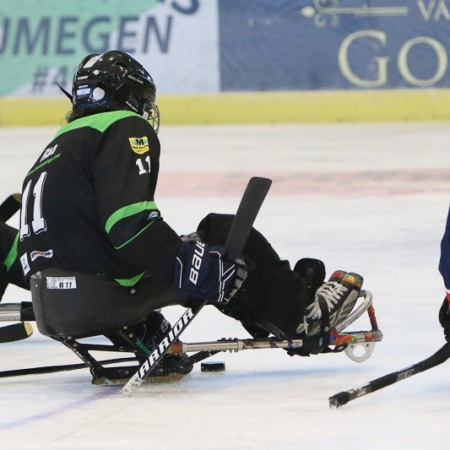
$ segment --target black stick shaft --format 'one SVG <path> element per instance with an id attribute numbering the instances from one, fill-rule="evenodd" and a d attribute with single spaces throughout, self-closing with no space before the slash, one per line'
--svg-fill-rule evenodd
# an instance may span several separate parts
<path id="1" fill-rule="evenodd" d="M 4 222 L 8 220 L 20 209 L 21 205 L 21 194 L 12 194 L 5 199 L 0 205 L 0 220 Z"/>
<path id="2" fill-rule="evenodd" d="M 75 364 L 71 364 L 48 366 L 44 366 L 28 368 L 0 371 L 0 378 L 5 378 L 21 376 L 28 375 L 34 375 L 55 373 L 59 372 L 72 371 L 82 369 L 89 369 L 88 365 L 84 363 L 79 363 Z M 134 362 L 137 360 L 134 358 L 118 358 L 114 359 L 101 361 L 102 365 L 121 363 L 131 361 L 129 362 Z"/>
<path id="3" fill-rule="evenodd" d="M 450 356 L 450 342 L 441 347 L 438 351 L 428 358 L 398 371 L 393 372 L 371 381 L 363 386 L 338 393 L 329 398 L 330 407 L 337 407 L 342 406 L 355 399 L 364 396 L 410 377 L 417 374 L 430 369 L 445 362 Z"/>
<path id="4" fill-rule="evenodd" d="M 229 252 L 231 256 L 235 258 L 240 256 L 244 248 L 254 222 L 270 187 L 272 182 L 270 179 L 259 177 L 254 177 L 250 179 L 242 198 L 230 229 L 224 246 Z"/>

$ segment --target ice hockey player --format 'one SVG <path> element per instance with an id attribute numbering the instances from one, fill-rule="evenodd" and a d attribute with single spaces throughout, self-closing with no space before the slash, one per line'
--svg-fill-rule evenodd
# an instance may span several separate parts
<path id="1" fill-rule="evenodd" d="M 447 218 L 446 226 L 443 238 L 441 242 L 441 254 L 439 268 L 441 274 L 443 278 L 446 291 L 446 296 L 439 310 L 439 321 L 444 330 L 445 339 L 450 343 L 450 209 Z"/>
<path id="2" fill-rule="evenodd" d="M 17 254 L 26 280 L 33 274 L 49 268 L 56 268 L 106 277 L 124 287 L 161 286 L 171 289 L 182 305 L 189 304 L 189 299 L 200 296 L 225 314 L 240 321 L 248 332 L 256 338 L 274 335 L 280 338 L 306 337 L 305 347 L 297 351 L 300 356 L 325 352 L 329 343 L 329 328 L 341 322 L 353 309 L 364 279 L 357 274 L 337 271 L 324 283 L 325 267 L 321 261 L 307 258 L 299 260 L 292 271 L 288 261 L 282 260 L 261 233 L 253 229 L 241 258 L 232 259 L 223 246 L 232 220 L 232 215 L 210 214 L 201 221 L 196 232 L 181 237 L 164 220 L 154 200 L 159 171 L 160 143 L 157 136 L 159 125 L 159 112 L 155 101 L 156 89 L 153 79 L 144 67 L 129 55 L 121 51 L 109 51 L 103 54 L 90 54 L 83 59 L 75 72 L 71 94 L 65 92 L 72 102 L 72 109 L 67 117 L 67 122 L 42 152 L 26 176 L 23 185 L 20 235 Z M 135 327 L 143 341 L 150 344 L 169 325 L 160 313 L 149 311 L 147 321 Z M 192 367 L 183 367 L 183 361 L 177 361 L 179 371 L 187 373 Z M 147 295 L 157 295 L 157 287 L 150 287 Z M 186 214 L 195 214 L 186 203 Z"/>

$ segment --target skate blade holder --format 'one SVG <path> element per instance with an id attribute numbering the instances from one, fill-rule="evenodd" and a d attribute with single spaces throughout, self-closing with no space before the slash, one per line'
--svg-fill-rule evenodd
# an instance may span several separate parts
<path id="1" fill-rule="evenodd" d="M 375 315 L 375 311 L 372 302 L 373 296 L 369 291 L 361 290 L 358 299 L 363 299 L 356 309 L 340 324 L 336 327 L 333 334 L 335 338 L 334 344 L 336 348 L 340 346 L 345 346 L 344 351 L 349 358 L 354 361 L 360 363 L 366 361 L 372 354 L 375 347 L 375 343 L 381 341 L 383 337 L 382 333 L 378 328 L 377 320 Z M 362 316 L 367 310 L 371 326 L 371 331 L 345 332 L 341 332 L 346 328 Z"/>

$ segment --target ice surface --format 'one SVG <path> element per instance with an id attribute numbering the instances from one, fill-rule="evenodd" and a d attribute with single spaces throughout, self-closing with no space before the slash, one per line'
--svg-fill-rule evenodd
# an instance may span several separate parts
<path id="1" fill-rule="evenodd" d="M 130 399 L 123 396 L 117 387 L 91 386 L 88 370 L 0 380 L 0 449 L 21 449 L 247 449 L 448 449 L 448 420 L 450 412 L 449 362 L 431 370 L 354 401 L 337 410 L 328 408 L 328 397 L 424 359 L 445 343 L 436 316 L 445 291 L 438 271 L 439 247 L 450 200 L 450 125 L 446 123 L 393 123 L 385 124 L 308 125 L 229 127 L 163 127 L 160 134 L 162 145 L 161 175 L 156 201 L 166 220 L 181 234 L 193 231 L 201 218 L 210 211 L 233 213 L 250 175 L 270 176 L 275 181 L 255 225 L 266 235 L 280 255 L 294 263 L 301 257 L 316 257 L 325 261 L 328 274 L 337 269 L 359 272 L 365 277 L 365 288 L 373 293 L 379 324 L 385 336 L 369 360 L 359 365 L 342 354 L 291 358 L 280 350 L 259 350 L 214 356 L 227 363 L 225 373 L 202 373 L 199 366 L 181 381 L 170 384 L 144 385 Z M 0 199 L 21 189 L 21 180 L 57 128 L 0 128 Z M 0 370 L 79 362 L 66 347 L 40 335 L 35 327 L 35 334 L 26 341 L 0 345 Z M 182 336 L 187 342 L 248 336 L 238 323 L 208 306 Z M 29 293 L 10 286 L 2 302 L 29 300 Z M 184 309 L 173 306 L 164 313 L 174 321 Z M 368 327 L 368 321 L 361 319 L 360 328 Z M 9 223 L 17 226 L 17 215 Z"/>

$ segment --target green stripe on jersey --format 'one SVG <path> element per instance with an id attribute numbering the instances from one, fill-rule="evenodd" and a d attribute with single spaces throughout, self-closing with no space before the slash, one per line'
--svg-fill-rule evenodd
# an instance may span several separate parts
<path id="1" fill-rule="evenodd" d="M 88 116 L 78 119 L 64 126 L 56 133 L 55 138 L 69 131 L 85 127 L 93 128 L 101 132 L 103 132 L 116 121 L 129 117 L 136 117 L 145 120 L 142 116 L 133 112 L 129 111 L 109 111 Z"/>
<path id="2" fill-rule="evenodd" d="M 131 287 L 138 283 L 143 276 L 144 276 L 145 272 L 142 273 L 132 278 L 128 279 L 115 279 L 116 282 L 120 285 L 124 287 Z"/>
<path id="3" fill-rule="evenodd" d="M 15 239 L 11 248 L 6 258 L 4 263 L 7 271 L 9 271 L 14 262 L 17 258 L 17 246 L 19 237 L 19 233 L 17 233 Z"/>
<path id="4" fill-rule="evenodd" d="M 153 221 L 151 221 L 143 228 L 137 233 L 127 241 L 119 246 L 113 248 L 117 249 L 117 250 L 122 248 L 127 245 L 135 239 L 141 234 L 149 227 L 155 222 Z"/>
<path id="5" fill-rule="evenodd" d="M 156 202 L 150 201 L 146 201 L 129 205 L 119 209 L 110 216 L 106 222 L 105 229 L 108 234 L 114 225 L 118 222 L 123 219 L 140 213 L 144 211 L 148 211 L 157 210 Z"/>
<path id="6" fill-rule="evenodd" d="M 51 163 L 55 160 L 59 158 L 61 155 L 62 154 L 58 153 L 57 154 L 40 164 L 31 170 L 30 171 L 27 175 L 28 176 L 32 174 L 43 167 L 43 166 L 47 165 Z"/>

